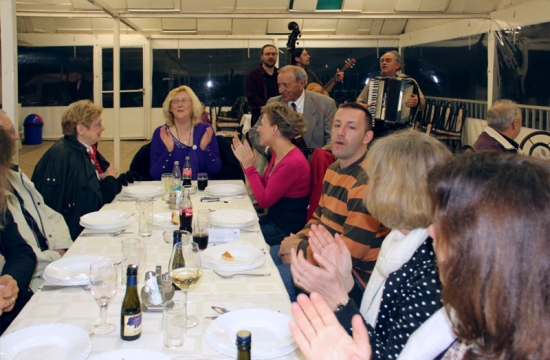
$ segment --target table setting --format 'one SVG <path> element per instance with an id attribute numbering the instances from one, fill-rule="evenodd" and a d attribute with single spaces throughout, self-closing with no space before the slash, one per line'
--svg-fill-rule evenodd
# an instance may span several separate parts
<path id="1" fill-rule="evenodd" d="M 172 212 L 160 192 L 153 197 L 152 231 L 150 236 L 139 236 L 139 211 L 135 208 L 139 195 L 133 201 L 114 201 L 104 206 L 97 214 L 91 213 L 80 219 L 86 228 L 63 258 L 48 265 L 44 272 L 44 283 L 0 340 L 19 331 L 27 331 L 35 326 L 71 325 L 83 331 L 92 343 L 92 347 L 84 359 L 118 359 L 121 353 L 125 358 L 142 359 L 128 355 L 123 351 L 138 350 L 135 354 L 155 351 L 169 359 L 224 359 L 233 358 L 237 350 L 213 335 L 209 329 L 210 325 L 225 316 L 214 312 L 209 306 L 219 306 L 234 310 L 269 309 L 290 319 L 290 303 L 280 276 L 268 253 L 268 248 L 259 230 L 258 219 L 242 181 L 210 181 L 210 185 L 191 196 L 195 216 L 211 222 L 211 229 L 226 230 L 232 234 L 222 242 L 208 241 L 205 249 L 197 251 L 201 264 L 201 276 L 189 289 L 185 311 L 197 318 L 197 325 L 186 329 L 181 345 L 173 348 L 165 346 L 163 313 L 168 311 L 160 303 L 155 311 L 143 311 L 141 339 L 129 342 L 121 340 L 118 331 L 120 324 L 120 307 L 125 287 L 120 270 L 117 271 L 117 287 L 102 311 L 102 304 L 93 295 L 90 279 L 90 265 L 95 262 L 108 259 L 119 269 L 125 265 L 122 253 L 122 243 L 137 238 L 142 246 L 139 252 L 143 257 L 132 262 L 143 262 L 138 268 L 138 289 L 144 289 L 146 272 L 155 279 L 155 267 L 161 266 L 161 275 L 170 273 L 172 252 L 171 233 L 179 227 L 171 223 Z M 294 359 L 303 358 L 301 352 L 290 345 L 276 343 L 273 348 L 252 348 L 253 358 L 264 359 L 271 358 Z M 244 196 L 240 198 L 227 197 L 227 202 L 200 202 L 202 196 L 226 196 L 226 194 Z M 118 330 L 105 334 L 94 332 L 94 327 L 104 322 L 115 325 Z M 118 196 L 125 199 L 131 194 L 144 194 L 142 187 Z M 184 292 L 176 291 L 173 295 L 173 301 L 182 303 Z M 78 357 L 68 356 L 42 357 L 48 359 L 72 359 Z M 10 358 L 25 359 L 23 352 Z M 146 189 L 152 190 L 159 182 L 155 182 Z M 250 227 L 256 232 L 239 231 Z M 223 253 L 233 258 L 222 259 Z M 122 230 L 117 236 L 110 233 Z M 254 328 L 251 339 L 254 345 Z"/>

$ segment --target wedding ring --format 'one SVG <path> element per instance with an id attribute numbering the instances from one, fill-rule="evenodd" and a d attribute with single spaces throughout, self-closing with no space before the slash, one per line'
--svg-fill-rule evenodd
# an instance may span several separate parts
<path id="1" fill-rule="evenodd" d="M 320 251 L 323 252 L 325 248 L 323 246 Z"/>
<path id="2" fill-rule="evenodd" d="M 300 273 L 300 277 L 302 277 L 304 275 L 305 271 L 306 270 L 302 270 Z"/>

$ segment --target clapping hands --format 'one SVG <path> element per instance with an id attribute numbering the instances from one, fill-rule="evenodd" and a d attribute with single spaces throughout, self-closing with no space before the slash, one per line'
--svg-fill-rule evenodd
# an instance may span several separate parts
<path id="1" fill-rule="evenodd" d="M 233 152 L 235 156 L 239 161 L 244 169 L 255 165 L 256 158 L 256 154 L 251 148 L 248 142 L 246 140 L 243 144 L 236 135 L 233 138 L 231 147 Z"/>

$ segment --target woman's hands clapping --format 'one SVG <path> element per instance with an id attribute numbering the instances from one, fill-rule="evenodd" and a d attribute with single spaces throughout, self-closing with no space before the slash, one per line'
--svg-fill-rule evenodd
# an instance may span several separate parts
<path id="1" fill-rule="evenodd" d="M 233 152 L 235 156 L 239 161 L 244 169 L 255 165 L 256 157 L 256 153 L 251 148 L 248 142 L 241 143 L 237 136 L 234 136 L 231 147 Z"/>
<path id="2" fill-rule="evenodd" d="M 160 137 L 168 152 L 172 152 L 174 149 L 175 143 L 174 145 L 174 140 L 171 133 L 170 129 L 168 125 L 165 125 L 161 127 L 160 132 Z"/>

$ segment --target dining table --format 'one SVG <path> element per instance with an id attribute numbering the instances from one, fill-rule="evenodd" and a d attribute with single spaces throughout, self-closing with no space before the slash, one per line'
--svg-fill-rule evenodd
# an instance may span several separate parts
<path id="1" fill-rule="evenodd" d="M 117 349 L 139 349 L 159 351 L 173 359 L 229 359 L 233 358 L 217 351 L 210 345 L 204 335 L 217 314 L 210 306 L 219 306 L 230 310 L 247 309 L 270 309 L 292 317 L 290 309 L 290 300 L 278 271 L 270 256 L 269 249 L 260 230 L 258 223 L 241 232 L 234 241 L 261 249 L 265 254 L 265 262 L 251 272 L 271 274 L 267 276 L 249 276 L 237 275 L 230 278 L 223 278 L 210 269 L 203 267 L 202 276 L 197 286 L 189 290 L 187 312 L 199 318 L 200 322 L 197 326 L 187 329 L 183 346 L 173 349 L 166 348 L 163 343 L 162 326 L 162 312 L 142 312 L 142 336 L 134 341 L 123 341 L 120 336 L 120 321 L 121 307 L 126 285 L 120 284 L 107 309 L 107 321 L 118 326 L 115 331 L 106 335 L 90 334 L 92 349 L 89 357 Z M 45 288 L 38 290 L 6 331 L 4 336 L 18 330 L 37 325 L 53 323 L 71 324 L 88 331 L 99 321 L 99 307 L 88 289 L 81 287 L 67 287 L 56 289 Z M 157 265 L 162 266 L 162 272 L 167 272 L 172 246 L 163 239 L 163 231 L 172 231 L 155 224 L 151 237 L 139 237 L 136 204 L 135 200 L 120 193 L 112 202 L 103 206 L 101 210 L 119 210 L 134 214 L 135 221 L 126 227 L 125 232 L 117 236 L 104 235 L 83 236 L 90 231 L 86 228 L 65 254 L 64 258 L 81 255 L 99 255 L 108 257 L 117 262 L 121 260 L 121 240 L 129 238 L 141 238 L 146 244 L 145 271 L 154 271 Z M 194 215 L 203 209 L 213 210 L 236 209 L 254 212 L 253 204 L 247 193 L 241 196 L 220 197 L 219 201 L 201 203 L 201 197 L 209 196 L 203 191 L 198 191 L 191 195 Z M 157 196 L 154 200 L 154 213 L 158 214 L 172 211 L 166 201 Z M 302 352 L 297 348 L 279 359 L 304 359 Z M 234 184 L 246 186 L 241 180 L 209 180 L 209 184 Z M 139 271 L 138 290 L 145 284 L 144 272 Z M 137 182 L 129 186 L 150 185 L 162 185 L 158 182 Z M 175 291 L 174 299 L 183 300 L 184 294 L 180 291 Z M 209 247 L 218 245 L 209 243 Z"/>

